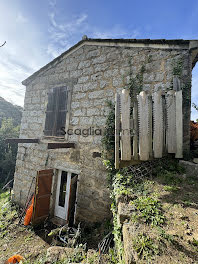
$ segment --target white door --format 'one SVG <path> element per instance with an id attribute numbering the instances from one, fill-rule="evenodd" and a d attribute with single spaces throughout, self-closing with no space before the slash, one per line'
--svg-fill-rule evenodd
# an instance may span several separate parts
<path id="1" fill-rule="evenodd" d="M 69 203 L 70 191 L 71 178 L 71 174 L 72 173 L 59 170 L 58 173 L 57 189 L 56 194 L 55 212 L 55 216 L 59 217 L 65 220 L 69 219 L 68 218 Z"/>

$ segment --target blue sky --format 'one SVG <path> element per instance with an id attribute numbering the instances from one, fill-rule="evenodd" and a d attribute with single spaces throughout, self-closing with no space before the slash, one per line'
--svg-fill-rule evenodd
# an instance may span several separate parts
<path id="1" fill-rule="evenodd" d="M 24 0 L 0 0 L 0 44 L 7 40 L 6 45 L 0 49 L 0 96 L 18 105 L 23 105 L 24 95 L 25 90 L 21 83 L 24 79 L 80 40 L 85 34 L 93 38 L 158 38 L 175 39 L 179 38 L 188 39 L 198 39 L 198 1 L 194 0 L 168 0 L 164 1 L 154 0 L 99 0 L 36 0 L 32 1 Z M 198 64 L 193 71 L 193 85 L 192 94 L 193 102 L 198 103 Z M 192 112 L 192 119 L 198 118 L 198 115 L 194 109 Z"/>

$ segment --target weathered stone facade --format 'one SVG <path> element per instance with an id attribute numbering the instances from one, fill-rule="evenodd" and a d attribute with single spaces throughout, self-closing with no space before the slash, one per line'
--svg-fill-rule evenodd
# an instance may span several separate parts
<path id="1" fill-rule="evenodd" d="M 114 100 L 115 92 L 127 87 L 130 78 L 129 73 L 131 69 L 134 77 L 144 65 L 145 71 L 143 75 L 143 89 L 151 91 L 161 89 L 166 90 L 171 89 L 173 76 L 173 63 L 182 60 L 183 64 L 181 75 L 182 86 L 187 87 L 188 98 L 184 98 L 184 144 L 186 152 L 189 147 L 190 92 L 190 85 L 186 86 L 191 81 L 192 61 L 189 41 L 171 41 L 115 40 L 92 40 L 88 39 L 82 41 L 34 74 L 22 83 L 26 86 L 25 102 L 20 134 L 20 138 L 40 138 L 40 144 L 19 143 L 14 184 L 14 201 L 24 205 L 31 181 L 38 171 L 46 168 L 61 169 L 79 174 L 77 197 L 76 220 L 95 222 L 110 217 L 109 192 L 107 188 L 106 173 L 100 157 L 93 158 L 93 152 L 101 152 L 101 135 L 69 135 L 66 141 L 78 143 L 76 149 L 65 149 L 47 150 L 47 144 L 50 140 L 44 136 L 45 114 L 48 98 L 47 94 L 50 89 L 61 86 L 67 86 L 72 92 L 71 108 L 69 122 L 65 127 L 70 129 L 103 128 L 109 111 L 105 100 Z M 54 178 L 54 187 L 56 181 Z"/>

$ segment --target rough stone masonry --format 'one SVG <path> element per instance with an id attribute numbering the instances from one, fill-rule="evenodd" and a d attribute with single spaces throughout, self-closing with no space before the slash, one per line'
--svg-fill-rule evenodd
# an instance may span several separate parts
<path id="1" fill-rule="evenodd" d="M 48 93 L 51 89 L 62 86 L 67 86 L 72 93 L 70 105 L 69 119 L 67 119 L 66 128 L 74 130 L 76 128 L 103 128 L 109 111 L 106 103 L 107 99 L 114 101 L 115 94 L 128 86 L 131 71 L 133 78 L 140 71 L 141 67 L 146 67 L 143 76 L 143 90 L 149 91 L 166 90 L 172 89 L 173 71 L 173 65 L 181 60 L 182 64 L 181 79 L 182 87 L 186 90 L 183 101 L 184 113 L 183 119 L 184 125 L 184 150 L 187 154 L 189 150 L 189 133 L 191 85 L 191 71 L 197 60 L 198 42 L 185 40 L 115 40 L 89 39 L 85 38 L 67 51 L 35 73 L 23 82 L 26 88 L 23 114 L 20 133 L 20 138 L 40 138 L 40 144 L 19 143 L 18 150 L 14 183 L 14 202 L 24 205 L 32 178 L 40 170 L 50 168 L 71 171 L 79 175 L 76 210 L 76 221 L 98 222 L 110 216 L 110 207 L 109 192 L 107 186 L 106 172 L 100 157 L 93 158 L 93 152 L 101 152 L 101 135 L 93 135 L 85 136 L 73 134 L 65 137 L 66 142 L 73 142 L 77 144 L 76 149 L 61 149 L 47 150 L 47 143 L 53 140 L 45 137 L 43 132 L 45 127 L 46 109 L 48 101 Z M 51 204 L 51 214 L 53 214 L 56 184 L 56 174 L 54 177 Z"/>

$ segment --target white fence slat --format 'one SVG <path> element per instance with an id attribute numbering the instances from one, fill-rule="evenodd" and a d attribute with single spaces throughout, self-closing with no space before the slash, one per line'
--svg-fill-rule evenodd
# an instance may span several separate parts
<path id="1" fill-rule="evenodd" d="M 131 160 L 131 144 L 130 125 L 130 99 L 129 90 L 125 89 L 122 90 L 121 99 L 121 160 Z"/>
<path id="2" fill-rule="evenodd" d="M 134 160 L 138 160 L 138 109 L 137 102 L 136 100 L 134 101 L 133 112 L 134 127 L 133 132 L 134 133 L 133 140 L 133 154 Z"/>
<path id="3" fill-rule="evenodd" d="M 148 100 L 149 112 L 148 110 L 149 118 L 149 155 L 151 159 L 153 156 L 153 123 L 152 125 L 153 121 L 152 123 L 153 116 L 152 105 L 152 96 L 148 96 Z"/>
<path id="4" fill-rule="evenodd" d="M 130 105 L 131 99 L 128 90 L 124 89 L 120 95 L 116 93 L 115 102 L 115 168 L 119 170 L 120 164 L 120 155 L 119 151 L 121 151 L 121 160 L 124 161 L 138 161 L 136 160 L 147 161 L 152 157 L 156 158 L 160 158 L 167 153 L 175 153 L 176 158 L 183 158 L 183 124 L 182 101 L 182 92 L 179 78 L 174 78 L 173 82 L 174 89 L 167 92 L 160 91 L 156 92 L 151 95 L 144 91 L 140 92 L 133 104 L 133 119 L 131 119 L 130 112 Z M 133 131 L 133 153 L 131 149 L 131 131 Z"/>
<path id="5" fill-rule="evenodd" d="M 120 95 L 117 93 L 116 92 L 115 99 L 115 169 L 119 169 L 119 145 L 120 137 L 119 139 L 120 135 Z"/>
<path id="6" fill-rule="evenodd" d="M 140 160 L 145 160 L 143 161 L 149 160 L 149 151 L 150 147 L 149 134 L 149 100 L 147 95 L 145 91 L 143 91 L 137 96 L 138 100 L 138 107 L 139 135 L 139 152 Z"/>
<path id="7" fill-rule="evenodd" d="M 167 126 L 166 131 L 167 129 L 166 137 L 167 147 L 168 153 L 176 153 L 176 114 L 175 95 L 175 91 L 169 91 L 166 95 L 166 100 L 167 118 Z"/>
<path id="8" fill-rule="evenodd" d="M 182 90 L 176 92 L 176 153 L 175 157 L 178 158 L 183 158 L 183 121 L 182 104 Z"/>
<path id="9" fill-rule="evenodd" d="M 166 114 L 167 116 L 166 107 L 166 102 L 165 95 L 162 95 L 162 101 L 163 117 L 163 154 L 167 154 L 167 150 L 166 139 L 166 133 L 167 121 Z"/>
<path id="10" fill-rule="evenodd" d="M 160 91 L 153 93 L 153 113 L 154 127 L 153 140 L 153 144 L 154 158 L 162 158 L 163 154 L 163 146 L 164 140 L 163 136 L 164 132 L 163 127 L 163 115 L 162 96 L 162 92 Z"/>

